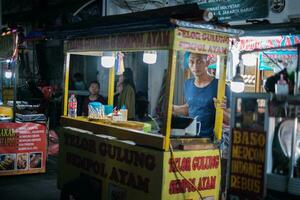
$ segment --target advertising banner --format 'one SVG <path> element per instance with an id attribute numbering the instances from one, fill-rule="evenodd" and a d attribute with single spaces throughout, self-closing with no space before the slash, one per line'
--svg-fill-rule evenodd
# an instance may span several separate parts
<path id="1" fill-rule="evenodd" d="M 225 0 L 196 0 L 200 8 L 209 10 L 209 11 L 213 12 L 214 15 L 217 16 L 220 21 L 232 21 L 243 20 L 259 18 L 263 18 L 268 16 L 268 12 L 269 8 L 268 4 L 268 0 L 229 0 L 223 1 Z"/>
<path id="2" fill-rule="evenodd" d="M 75 194 L 79 192 L 92 195 L 86 197 L 87 199 L 118 200 L 157 200 L 180 199 L 185 200 L 189 199 L 194 200 L 199 200 L 198 192 L 174 171 L 177 165 L 182 172 L 197 188 L 204 196 L 213 199 L 218 199 L 220 175 L 219 152 L 216 150 L 198 151 L 174 152 L 175 160 L 176 164 L 172 164 L 171 153 L 139 146 L 127 141 L 121 141 L 109 136 L 103 135 L 95 135 L 90 132 L 72 128 L 63 128 L 60 134 L 60 147 L 58 184 L 60 189 L 68 193 Z M 87 185 L 87 188 L 82 188 L 82 185 Z"/>
<path id="3" fill-rule="evenodd" d="M 85 51 L 94 50 L 98 51 L 113 50 L 123 50 L 121 51 L 130 50 L 136 50 L 159 49 L 168 49 L 170 42 L 170 31 L 159 31 L 155 32 L 141 32 L 124 34 L 120 34 L 112 35 L 104 37 L 94 37 L 77 39 L 65 41 L 65 51 L 69 51 L 76 50 L 80 51 L 85 50 Z"/>
<path id="4" fill-rule="evenodd" d="M 151 149 L 144 148 L 111 139 L 106 139 L 110 137 L 107 137 L 95 135 L 90 132 L 64 128 L 60 135 L 60 147 L 59 162 L 60 170 L 58 178 L 59 187 L 74 193 L 81 190 L 81 187 L 86 180 L 91 186 L 87 191 L 83 191 L 83 193 L 90 193 L 94 196 L 86 199 L 119 200 L 129 200 L 140 199 L 147 200 L 160 199 L 161 191 L 162 174 L 161 170 L 163 166 L 162 159 L 162 152 Z"/>
<path id="5" fill-rule="evenodd" d="M 232 136 L 231 156 L 230 171 L 230 177 L 229 199 L 232 200 L 263 199 L 264 192 L 265 176 L 264 172 L 265 166 L 266 137 L 266 133 L 253 130 L 249 130 L 233 129 Z"/>
<path id="6" fill-rule="evenodd" d="M 46 126 L 42 124 L 30 123 L 0 123 L 0 176 L 5 175 L 27 174 L 32 173 L 38 173 L 45 172 L 46 160 L 47 139 L 46 134 Z"/>
<path id="7" fill-rule="evenodd" d="M 163 198 L 165 200 L 197 200 L 201 199 L 206 200 L 217 200 L 218 198 L 220 186 L 221 161 L 220 160 L 219 150 L 215 149 L 214 150 L 182 151 L 174 151 L 173 156 L 169 152 L 165 155 L 164 159 L 164 163 L 167 163 L 167 165 L 164 169 Z M 177 173 L 179 169 L 180 173 Z"/>
<path id="8" fill-rule="evenodd" d="M 213 33 L 206 31 L 201 31 L 194 29 L 177 28 L 175 31 L 175 38 L 174 49 L 180 51 L 180 50 L 184 51 L 188 51 L 196 53 L 209 54 L 223 55 L 224 56 L 227 54 L 229 45 L 229 38 L 227 35 L 218 33 Z"/>

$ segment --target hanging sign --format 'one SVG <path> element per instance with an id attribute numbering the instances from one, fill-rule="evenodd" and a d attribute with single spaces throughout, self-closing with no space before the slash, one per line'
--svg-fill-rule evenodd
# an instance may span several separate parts
<path id="1" fill-rule="evenodd" d="M 229 199 L 240 200 L 259 199 L 263 199 L 264 192 L 265 176 L 264 176 L 266 135 L 264 132 L 236 129 L 234 129 L 232 133 L 231 159 L 230 168 L 230 177 Z"/>
<path id="2" fill-rule="evenodd" d="M 198 4 L 200 8 L 209 10 L 209 11 L 213 12 L 214 15 L 217 16 L 220 21 L 233 21 L 250 19 L 263 18 L 267 17 L 269 8 L 268 4 L 268 0 L 229 0 L 223 1 L 225 0 L 197 0 Z"/>
<path id="3" fill-rule="evenodd" d="M 196 53 L 209 54 L 226 55 L 228 51 L 229 43 L 229 38 L 226 34 L 213 33 L 206 31 L 201 31 L 194 29 L 177 28 L 175 31 L 175 39 L 174 46 L 175 50 L 179 50 L 192 52 Z"/>
<path id="4" fill-rule="evenodd" d="M 300 44 L 300 35 L 283 35 L 285 36 L 267 37 L 261 37 L 257 38 L 249 37 L 241 38 L 239 42 L 238 43 L 238 49 L 241 51 L 249 51 L 262 49 L 281 48 L 294 46 Z"/>

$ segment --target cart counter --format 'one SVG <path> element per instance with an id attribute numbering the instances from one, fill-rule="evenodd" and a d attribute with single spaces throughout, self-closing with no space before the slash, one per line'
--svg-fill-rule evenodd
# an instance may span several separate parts
<path id="1" fill-rule="evenodd" d="M 77 186 L 87 184 L 90 186 L 87 192 L 97 196 L 100 199 L 113 199 L 117 196 L 120 199 L 136 200 L 134 199 L 155 200 L 164 199 L 197 200 L 201 199 L 199 193 L 205 199 L 218 199 L 220 180 L 220 161 L 219 150 L 215 148 L 200 150 L 192 150 L 186 151 L 178 150 L 164 151 L 137 145 L 128 141 L 120 140 L 115 139 L 106 135 L 98 135 L 88 131 L 76 128 L 66 127 L 61 129 L 59 165 L 60 169 L 58 179 L 59 187 L 65 193 L 71 193 L 82 189 Z M 98 188 L 94 190 L 91 188 Z"/>

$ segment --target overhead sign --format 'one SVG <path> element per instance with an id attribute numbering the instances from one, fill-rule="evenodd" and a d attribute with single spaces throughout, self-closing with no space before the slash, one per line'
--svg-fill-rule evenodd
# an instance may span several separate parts
<path id="1" fill-rule="evenodd" d="M 200 8 L 209 10 L 209 11 L 213 12 L 214 15 L 217 16 L 220 21 L 234 21 L 250 19 L 263 18 L 268 16 L 268 11 L 269 9 L 268 4 L 268 0 L 229 0 L 223 1 L 225 0 L 198 0 L 197 2 Z"/>
<path id="2" fill-rule="evenodd" d="M 266 135 L 264 132 L 252 131 L 248 130 L 234 129 L 232 133 L 232 138 L 230 172 L 230 177 L 229 199 L 240 200 L 259 199 L 263 199 L 264 191 L 264 185 L 265 181 L 264 177 L 265 161 L 265 155 Z"/>
<path id="3" fill-rule="evenodd" d="M 174 48 L 177 50 L 187 51 L 197 53 L 207 54 L 222 55 L 226 55 L 228 51 L 229 43 L 229 38 L 227 35 L 218 33 L 219 34 L 209 32 L 207 31 L 200 31 L 196 29 L 177 28 L 175 31 L 175 37 Z"/>
<path id="4" fill-rule="evenodd" d="M 246 37 L 240 38 L 240 40 L 238 43 L 238 49 L 241 51 L 250 51 L 255 50 L 264 49 L 281 48 L 294 46 L 300 44 L 300 35 L 283 35 L 285 36 L 265 37 L 257 37 L 259 38 L 251 37 Z"/>
<path id="5" fill-rule="evenodd" d="M 296 69 L 297 65 L 298 54 L 297 49 L 292 49 L 294 50 L 274 50 L 272 51 L 260 52 L 259 58 L 259 69 L 262 70 L 274 70 L 279 67 L 276 65 L 281 65 L 282 68 L 286 67 L 285 66 L 290 69 Z"/>
<path id="6" fill-rule="evenodd" d="M 82 38 L 71 40 L 65 41 L 65 51 L 94 51 L 117 50 L 134 50 L 157 49 L 168 49 L 170 42 L 170 31 L 158 31 L 156 32 L 141 32 L 121 34 L 112 35 L 104 37 L 96 37 Z"/>

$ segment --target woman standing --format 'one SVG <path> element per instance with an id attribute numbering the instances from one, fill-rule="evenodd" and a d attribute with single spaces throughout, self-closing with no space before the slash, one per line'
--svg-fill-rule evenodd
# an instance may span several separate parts
<path id="1" fill-rule="evenodd" d="M 128 111 L 128 119 L 132 119 L 131 120 L 135 118 L 135 86 L 133 78 L 133 73 L 131 69 L 129 68 L 125 68 L 124 74 L 120 75 L 117 85 L 117 91 L 119 95 L 118 98 L 118 108 L 120 108 L 123 106 L 125 106 Z"/>

